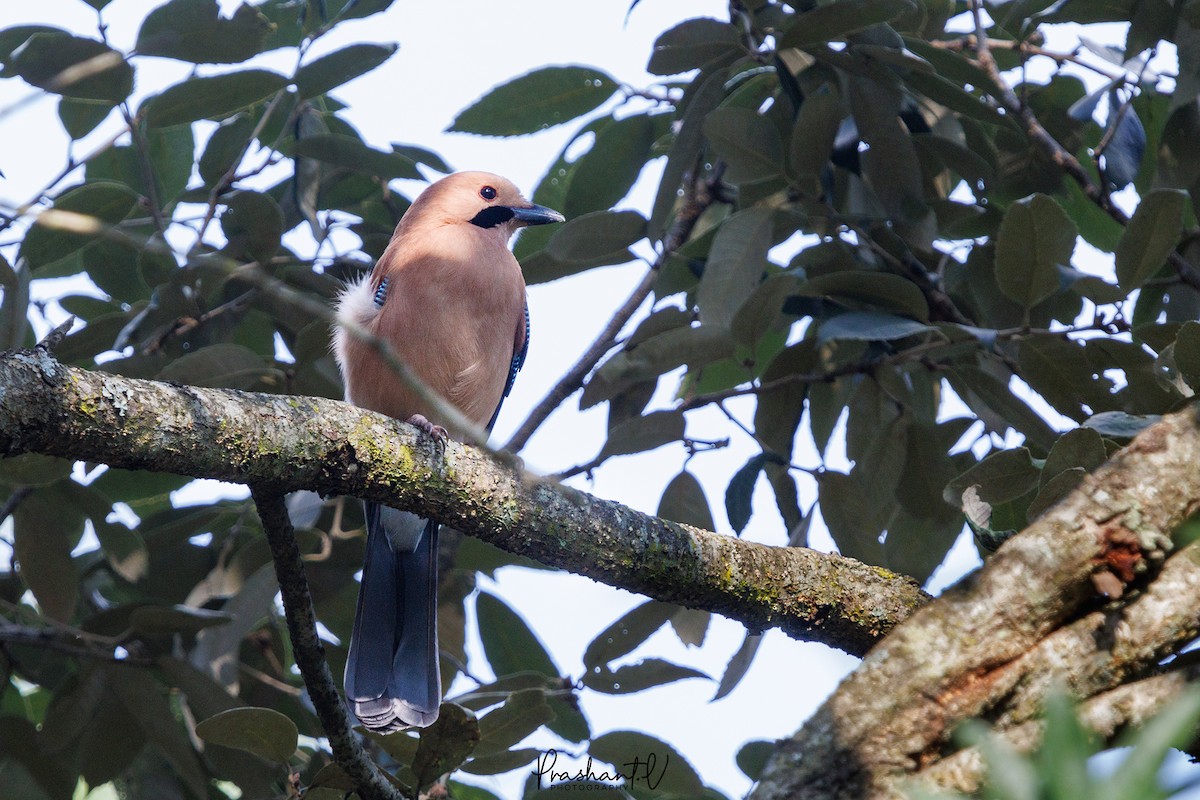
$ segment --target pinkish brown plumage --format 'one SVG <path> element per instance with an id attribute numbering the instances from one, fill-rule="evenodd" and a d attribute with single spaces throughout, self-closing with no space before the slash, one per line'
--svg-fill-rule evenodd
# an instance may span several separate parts
<path id="1" fill-rule="evenodd" d="M 491 426 L 525 354 L 528 326 L 524 279 L 507 242 L 520 226 L 562 221 L 561 214 L 528 202 L 510 181 L 486 172 L 463 172 L 448 176 L 427 188 L 410 206 L 371 274 L 348 287 L 338 300 L 334 347 L 349 402 L 420 426 L 442 436 L 436 411 L 418 398 L 379 355 L 345 327 L 352 322 L 386 341 L 400 359 L 428 386 L 481 426 Z M 367 552 L 345 680 L 348 699 L 365 726 L 384 732 L 435 721 L 440 697 L 436 631 L 436 523 L 368 502 Z"/>

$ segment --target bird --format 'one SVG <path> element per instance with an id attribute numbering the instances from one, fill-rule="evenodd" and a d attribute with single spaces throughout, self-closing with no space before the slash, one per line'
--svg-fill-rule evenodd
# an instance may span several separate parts
<path id="1" fill-rule="evenodd" d="M 442 443 L 449 432 L 437 423 L 437 410 L 423 402 L 355 329 L 363 329 L 384 341 L 418 378 L 475 423 L 490 430 L 528 352 L 530 324 L 524 277 L 507 243 L 519 228 L 565 221 L 562 213 L 528 201 L 511 181 L 489 172 L 455 172 L 429 185 L 413 200 L 372 271 L 346 286 L 337 299 L 332 344 L 349 403 L 416 425 Z M 437 522 L 369 501 L 365 505 L 367 543 L 343 686 L 354 714 L 367 729 L 386 733 L 435 723 L 442 698 L 437 635 Z"/>

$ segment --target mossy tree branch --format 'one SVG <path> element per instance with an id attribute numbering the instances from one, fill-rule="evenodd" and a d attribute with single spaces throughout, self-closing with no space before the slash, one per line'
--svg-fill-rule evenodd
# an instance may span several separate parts
<path id="1" fill-rule="evenodd" d="M 326 494 L 359 496 L 417 512 L 515 553 L 663 601 L 721 613 L 756 630 L 778 627 L 796 638 L 817 641 L 860 655 L 928 598 L 911 579 L 854 560 L 801 548 L 769 547 L 663 520 L 558 484 L 516 472 L 475 449 L 451 441 L 440 449 L 417 429 L 337 401 L 176 385 L 66 367 L 43 350 L 10 352 L 0 357 L 0 448 L 9 455 L 31 452 L 270 487 L 277 492 L 311 489 Z"/>

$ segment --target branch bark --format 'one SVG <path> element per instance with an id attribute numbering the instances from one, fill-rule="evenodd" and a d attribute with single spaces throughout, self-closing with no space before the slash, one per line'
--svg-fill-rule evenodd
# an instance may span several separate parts
<path id="1" fill-rule="evenodd" d="M 1200 620 L 1195 598 L 1200 589 L 1200 559 L 1193 545 L 1168 558 L 1173 528 L 1200 508 L 1200 435 L 1196 408 L 1188 408 L 1148 428 L 1072 493 L 1004 546 L 976 574 L 915 614 L 870 652 L 860 667 L 795 735 L 781 744 L 762 777 L 755 798 L 900 798 L 904 781 L 943 759 L 951 731 L 960 721 L 987 714 L 1006 726 L 1024 725 L 1038 710 L 1051 676 L 1062 677 L 1081 699 L 1090 698 L 1154 671 L 1161 658 L 1195 636 Z M 1100 589 L 1120 586 L 1119 598 L 1105 596 Z"/>
<path id="2" fill-rule="evenodd" d="M 137 469 L 147 469 L 266 486 L 280 492 L 304 489 L 363 497 L 419 513 L 515 553 L 659 600 L 722 613 L 756 631 L 776 626 L 795 638 L 819 641 L 859 656 L 928 598 L 911 579 L 849 559 L 801 548 L 770 547 L 662 520 L 568 487 L 517 472 L 479 451 L 452 441 L 440 449 L 418 429 L 337 401 L 200 388 L 140 380 L 64 366 L 43 351 L 15 351 L 0 356 L 0 453 L 37 452 Z"/>
<path id="3" fill-rule="evenodd" d="M 252 487 L 252 494 L 271 550 L 295 659 L 322 727 L 329 740 L 334 759 L 357 787 L 363 800 L 401 800 L 401 794 L 390 784 L 367 754 L 352 729 L 352 725 L 324 656 L 324 649 L 316 629 L 316 618 L 300 552 L 297 545 L 282 493 L 259 484 Z"/>

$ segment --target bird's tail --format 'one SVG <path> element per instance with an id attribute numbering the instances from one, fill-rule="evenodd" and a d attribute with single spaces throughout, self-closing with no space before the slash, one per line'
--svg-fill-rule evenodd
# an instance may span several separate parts
<path id="1" fill-rule="evenodd" d="M 344 681 L 345 692 L 356 716 L 368 729 L 387 733 L 411 726 L 426 727 L 437 719 L 441 695 L 436 616 L 437 596 L 437 524 L 410 513 L 369 502 L 365 504 L 368 534 L 366 554 Z"/>

